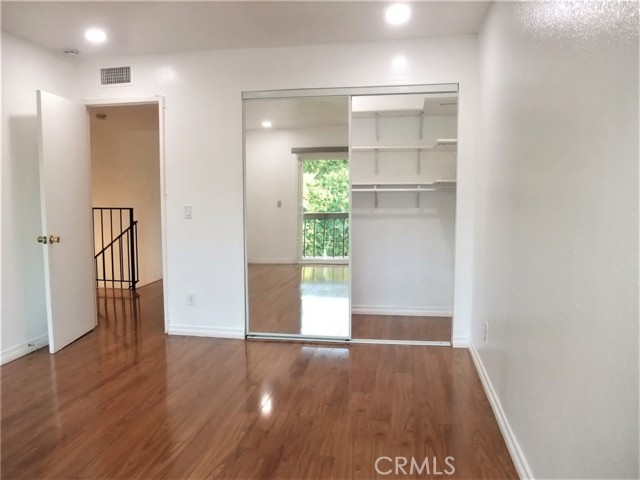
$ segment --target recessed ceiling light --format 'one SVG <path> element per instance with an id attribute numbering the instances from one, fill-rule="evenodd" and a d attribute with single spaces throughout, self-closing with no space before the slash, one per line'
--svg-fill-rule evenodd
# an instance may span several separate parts
<path id="1" fill-rule="evenodd" d="M 408 64 L 408 63 L 407 59 L 403 56 L 398 56 L 394 57 L 391 63 L 394 70 L 402 70 L 406 68 Z"/>
<path id="2" fill-rule="evenodd" d="M 270 120 L 266 120 L 262 122 L 262 127 L 267 128 L 271 128 L 272 126 L 272 122 Z"/>
<path id="3" fill-rule="evenodd" d="M 411 15 L 411 11 L 410 7 L 406 4 L 401 4 L 397 3 L 399 4 L 394 4 L 388 7 L 385 14 L 385 18 L 388 23 L 394 25 L 398 25 L 403 24 L 407 22 Z"/>
<path id="4" fill-rule="evenodd" d="M 85 31 L 85 38 L 89 41 L 93 43 L 102 43 L 107 40 L 107 36 L 104 30 L 97 28 L 92 28 Z"/>

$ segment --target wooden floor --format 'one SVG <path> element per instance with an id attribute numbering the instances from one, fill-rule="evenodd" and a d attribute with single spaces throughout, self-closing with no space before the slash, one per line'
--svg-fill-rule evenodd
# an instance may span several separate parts
<path id="1" fill-rule="evenodd" d="M 292 265 L 250 264 L 248 286 L 250 331 L 255 333 L 292 334 L 311 336 L 348 338 L 349 334 L 349 267 L 345 265 Z M 353 315 L 351 336 L 355 339 L 439 341 L 451 341 L 451 317 L 431 317 L 376 315 Z"/>
<path id="2" fill-rule="evenodd" d="M 391 478 L 375 474 L 374 463 L 377 457 L 416 457 L 418 462 L 435 457 L 438 470 L 446 469 L 445 456 L 453 456 L 456 478 L 516 478 L 516 473 L 467 350 L 449 348 L 381 345 L 322 346 L 307 344 L 168 336 L 163 335 L 161 283 L 140 289 L 140 299 L 116 298 L 100 299 L 101 321 L 97 329 L 51 357 L 45 348 L 1 367 L 1 478 L 82 478 L 154 479 L 158 478 L 297 479 L 350 479 Z M 394 478 L 428 478 L 424 473 Z"/>
<path id="3" fill-rule="evenodd" d="M 451 342 L 451 317 L 396 316 L 384 315 L 352 315 L 352 338 L 357 339 L 370 339 L 436 341 Z"/>

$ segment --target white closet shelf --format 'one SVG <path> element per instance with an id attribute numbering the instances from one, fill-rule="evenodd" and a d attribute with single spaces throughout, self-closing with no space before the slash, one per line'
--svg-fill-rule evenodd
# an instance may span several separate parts
<path id="1" fill-rule="evenodd" d="M 386 117 L 418 117 L 424 113 L 422 109 L 405 109 L 403 110 L 391 110 L 369 111 L 353 111 L 352 116 L 356 118 L 363 118 Z"/>
<path id="2" fill-rule="evenodd" d="M 401 146 L 360 146 L 350 148 L 354 152 L 391 152 L 414 151 L 456 151 L 457 147 L 457 139 L 437 139 L 432 146 L 421 145 Z"/>
<path id="3" fill-rule="evenodd" d="M 352 192 L 413 192 L 432 191 L 442 189 L 451 189 L 456 187 L 456 180 L 436 180 L 438 181 L 424 183 L 410 182 L 386 182 L 352 183 Z"/>

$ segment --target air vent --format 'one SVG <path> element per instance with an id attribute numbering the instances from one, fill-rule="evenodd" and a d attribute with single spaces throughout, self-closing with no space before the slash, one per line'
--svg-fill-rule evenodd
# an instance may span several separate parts
<path id="1" fill-rule="evenodd" d="M 101 70 L 101 85 L 106 86 L 110 85 L 114 85 L 131 84 L 131 66 L 125 66 L 121 67 L 103 68 Z"/>

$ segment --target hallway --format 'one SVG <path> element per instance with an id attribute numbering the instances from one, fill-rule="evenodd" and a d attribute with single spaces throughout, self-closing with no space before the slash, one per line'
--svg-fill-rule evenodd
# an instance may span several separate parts
<path id="1" fill-rule="evenodd" d="M 518 478 L 468 352 L 452 348 L 366 345 L 344 347 L 173 336 L 163 335 L 161 282 L 139 289 L 139 298 L 99 298 L 100 326 L 53 357 L 44 349 L 2 366 L 2 478 L 375 478 L 374 462 L 379 456 L 435 458 L 441 471 L 446 456 L 454 457 L 455 478 Z"/>

